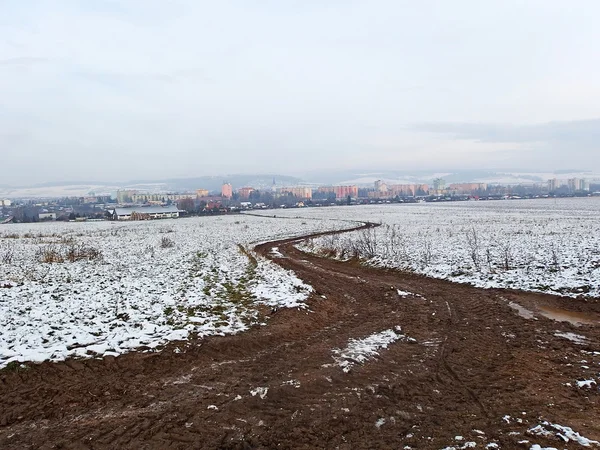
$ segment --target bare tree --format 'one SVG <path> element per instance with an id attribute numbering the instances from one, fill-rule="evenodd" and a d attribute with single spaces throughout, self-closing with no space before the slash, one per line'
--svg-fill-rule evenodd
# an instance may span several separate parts
<path id="1" fill-rule="evenodd" d="M 369 228 L 364 230 L 360 233 L 358 238 L 355 242 L 356 253 L 368 259 L 373 258 L 377 255 L 377 251 L 378 247 L 377 242 L 377 234 L 375 228 Z"/>
<path id="2" fill-rule="evenodd" d="M 512 248 L 512 244 L 510 240 L 507 239 L 500 244 L 502 259 L 503 269 L 506 271 L 511 270 L 513 258 Z"/>
<path id="3" fill-rule="evenodd" d="M 470 257 L 472 261 L 475 270 L 479 272 L 481 268 L 480 261 L 479 253 L 480 247 L 480 242 L 477 230 L 473 226 L 470 229 L 466 231 L 466 239 Z"/>
<path id="4" fill-rule="evenodd" d="M 553 240 L 551 243 L 550 248 L 550 252 L 553 269 L 553 270 L 557 272 L 560 271 L 560 266 L 559 253 L 556 242 Z"/>
<path id="5" fill-rule="evenodd" d="M 2 243 L 1 248 L 2 252 L 0 256 L 0 260 L 5 264 L 10 264 L 14 261 L 15 253 L 15 249 L 13 244 L 11 243 Z"/>
<path id="6" fill-rule="evenodd" d="M 190 198 L 185 198 L 178 201 L 177 204 L 178 209 L 183 210 L 184 210 L 189 213 L 193 213 L 196 209 L 196 207 L 194 199 Z"/>
<path id="7" fill-rule="evenodd" d="M 423 247 L 421 253 L 421 262 L 423 266 L 423 267 L 427 267 L 432 262 L 433 256 L 432 248 L 432 244 L 428 237 L 424 235 L 423 240 Z"/>

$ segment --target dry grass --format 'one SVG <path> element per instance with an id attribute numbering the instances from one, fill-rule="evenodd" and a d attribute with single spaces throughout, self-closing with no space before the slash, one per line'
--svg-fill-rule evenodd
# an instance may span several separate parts
<path id="1" fill-rule="evenodd" d="M 102 259 L 102 252 L 96 248 L 82 244 L 69 243 L 60 245 L 52 244 L 40 247 L 36 253 L 36 258 L 39 262 L 46 263 L 56 263 L 73 262 L 85 260 L 90 261 Z"/>

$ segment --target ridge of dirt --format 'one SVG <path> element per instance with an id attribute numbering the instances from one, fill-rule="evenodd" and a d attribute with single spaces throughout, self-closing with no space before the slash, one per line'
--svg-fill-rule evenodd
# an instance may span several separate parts
<path id="1" fill-rule="evenodd" d="M 315 287 L 305 309 L 281 309 L 264 314 L 268 326 L 257 326 L 242 334 L 171 343 L 158 353 L 133 353 L 101 360 L 70 360 L 60 363 L 43 363 L 28 370 L 0 373 L 0 449 L 66 448 L 83 449 L 125 448 L 146 449 L 250 449 L 255 448 L 324 449 L 399 448 L 438 449 L 473 441 L 482 449 L 488 443 L 497 443 L 502 448 L 529 448 L 518 441 L 574 448 L 556 438 L 532 435 L 526 431 L 545 421 L 571 427 L 589 439 L 600 440 L 600 413 L 598 388 L 578 389 L 575 380 L 597 376 L 600 361 L 599 328 L 591 325 L 578 326 L 537 316 L 527 320 L 508 305 L 512 301 L 534 311 L 543 304 L 599 315 L 600 303 L 513 291 L 485 290 L 398 271 L 365 267 L 358 261 L 340 262 L 303 253 L 293 246 L 306 236 L 257 245 L 256 251 L 269 259 L 271 247 L 277 246 L 284 257 L 272 260 Z M 355 361 L 347 374 L 335 361 L 333 350 L 345 348 L 351 340 L 364 338 L 397 327 L 412 340 L 398 340 L 362 364 Z M 586 338 L 579 344 L 560 336 L 570 332 Z M 413 293 L 407 296 L 398 295 L 398 290 Z M 369 223 L 354 228 L 377 226 Z"/>

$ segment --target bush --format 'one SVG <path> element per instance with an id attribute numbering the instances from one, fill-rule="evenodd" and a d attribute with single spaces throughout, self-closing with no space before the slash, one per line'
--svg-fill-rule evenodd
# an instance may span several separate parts
<path id="1" fill-rule="evenodd" d="M 13 245 L 6 243 L 7 244 L 2 243 L 1 245 L 0 243 L 0 260 L 5 264 L 12 264 L 13 261 L 15 256 L 15 249 Z"/>
<path id="2" fill-rule="evenodd" d="M 93 247 L 89 247 L 84 245 L 79 245 L 73 244 L 68 247 L 66 254 L 66 259 L 71 262 L 82 260 L 94 260 L 101 259 L 102 255 L 101 251 Z"/>
<path id="3" fill-rule="evenodd" d="M 175 242 L 169 238 L 165 236 L 161 238 L 160 245 L 161 248 L 171 248 L 175 246 Z"/>
<path id="4" fill-rule="evenodd" d="M 83 260 L 94 261 L 102 258 L 102 252 L 94 247 L 88 246 L 81 244 L 74 244 L 58 246 L 53 244 L 42 247 L 37 251 L 36 256 L 38 260 L 43 263 L 62 263 L 66 261 L 73 262 Z"/>
<path id="5" fill-rule="evenodd" d="M 59 249 L 54 245 L 48 245 L 38 249 L 36 256 L 38 260 L 43 263 L 60 263 L 64 262 L 64 258 Z"/>

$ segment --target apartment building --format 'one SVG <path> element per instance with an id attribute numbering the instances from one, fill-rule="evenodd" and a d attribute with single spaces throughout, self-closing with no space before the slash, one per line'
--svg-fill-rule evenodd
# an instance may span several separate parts
<path id="1" fill-rule="evenodd" d="M 334 193 L 336 199 L 346 198 L 349 196 L 353 198 L 358 198 L 358 186 L 351 185 L 349 186 L 323 186 L 318 188 L 317 191 L 319 193 Z"/>
<path id="2" fill-rule="evenodd" d="M 221 192 L 221 196 L 227 198 L 227 199 L 231 199 L 233 195 L 233 191 L 232 186 L 230 183 L 225 183 L 222 185 Z"/>
<path id="3" fill-rule="evenodd" d="M 380 193 L 387 193 L 388 191 L 388 187 L 386 182 L 382 180 L 376 180 L 374 183 L 375 191 L 376 191 Z"/>
<path id="4" fill-rule="evenodd" d="M 239 189 L 238 188 L 238 193 L 241 199 L 247 199 L 249 198 L 251 193 L 255 191 L 255 189 L 251 187 L 243 187 Z"/>
<path id="5" fill-rule="evenodd" d="M 582 191 L 590 191 L 590 184 L 588 180 L 580 178 L 574 178 L 562 180 L 554 178 L 547 181 L 548 189 L 549 192 L 553 192 L 558 190 L 567 189 L 571 192 Z"/>
<path id="6" fill-rule="evenodd" d="M 555 178 L 551 179 L 549 179 L 547 183 L 548 185 L 548 191 L 551 192 L 552 192 L 558 189 L 560 186 L 559 180 Z"/>
<path id="7" fill-rule="evenodd" d="M 291 194 L 295 197 L 302 199 L 312 199 L 312 188 L 308 187 L 285 187 L 277 189 L 280 195 L 286 195 Z"/>
<path id="8" fill-rule="evenodd" d="M 437 178 L 433 180 L 433 194 L 436 195 L 440 195 L 444 193 L 446 188 L 446 183 L 444 179 L 441 178 Z"/>
<path id="9" fill-rule="evenodd" d="M 132 200 L 133 195 L 137 194 L 139 192 L 136 190 L 118 190 L 117 193 L 117 200 L 119 204 L 128 203 L 133 203 L 133 198 Z"/>
<path id="10" fill-rule="evenodd" d="M 165 203 L 169 201 L 174 202 L 185 199 L 196 199 L 196 193 L 138 193 L 131 195 L 131 203 Z"/>
<path id="11" fill-rule="evenodd" d="M 429 186 L 426 184 L 395 184 L 388 186 L 388 191 L 391 197 L 395 197 L 398 196 L 402 197 L 422 195 L 426 195 L 429 191 Z"/>
<path id="12" fill-rule="evenodd" d="M 449 193 L 456 195 L 481 194 L 487 191 L 487 183 L 453 183 L 448 186 Z"/>
<path id="13" fill-rule="evenodd" d="M 573 179 L 568 179 L 567 183 L 569 190 L 574 191 L 589 191 L 590 189 L 589 183 L 587 180 L 578 178 L 571 178 Z"/>

